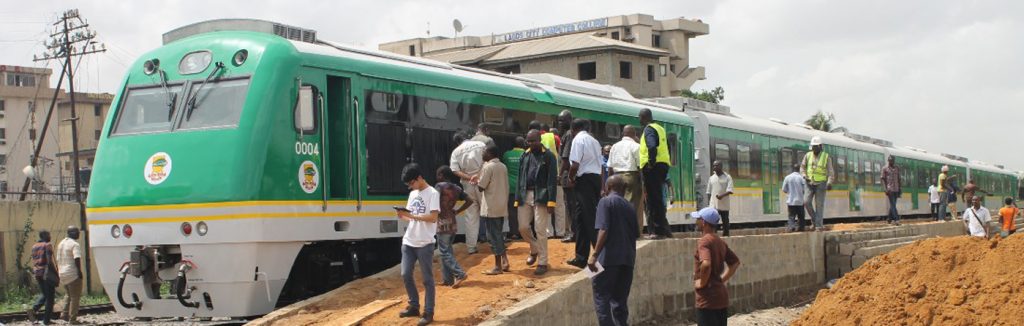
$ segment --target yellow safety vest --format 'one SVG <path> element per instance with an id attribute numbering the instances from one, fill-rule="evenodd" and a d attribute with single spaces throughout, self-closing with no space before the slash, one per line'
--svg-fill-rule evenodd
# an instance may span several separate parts
<path id="1" fill-rule="evenodd" d="M 671 166 L 669 150 L 665 129 L 658 124 L 653 122 L 647 125 L 654 129 L 658 136 L 658 143 L 656 157 L 656 163 L 664 163 Z M 648 163 L 649 157 L 648 147 L 646 143 L 646 136 L 641 137 L 639 152 L 640 168 L 642 168 Z"/>
<path id="2" fill-rule="evenodd" d="M 813 152 L 808 152 L 805 156 L 805 162 L 807 174 L 810 176 L 812 182 L 819 183 L 828 181 L 828 154 L 824 152 L 819 156 L 817 162 L 813 162 L 812 158 L 814 154 Z"/>
<path id="3" fill-rule="evenodd" d="M 541 143 L 550 151 L 558 153 L 557 152 L 555 136 L 553 133 L 548 132 L 546 133 L 541 134 Z"/>

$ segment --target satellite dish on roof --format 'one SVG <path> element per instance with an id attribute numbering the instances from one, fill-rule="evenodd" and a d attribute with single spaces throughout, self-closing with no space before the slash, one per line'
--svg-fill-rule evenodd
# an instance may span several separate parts
<path id="1" fill-rule="evenodd" d="M 454 19 L 453 22 L 453 26 L 456 32 L 456 34 L 461 32 L 464 28 L 463 24 L 458 19 Z"/>

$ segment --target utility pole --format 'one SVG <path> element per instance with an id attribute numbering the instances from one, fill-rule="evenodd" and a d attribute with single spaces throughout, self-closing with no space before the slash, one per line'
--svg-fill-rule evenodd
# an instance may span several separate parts
<path id="1" fill-rule="evenodd" d="M 76 104 L 74 86 L 74 67 L 72 63 L 72 57 L 107 51 L 101 43 L 99 50 L 93 40 L 96 36 L 95 32 L 88 29 L 89 25 L 80 17 L 77 9 L 72 9 L 64 12 L 59 20 L 53 24 L 55 30 L 50 36 L 53 40 L 46 44 L 48 51 L 44 53 L 42 58 L 34 57 L 35 61 L 55 59 L 63 59 L 64 73 L 67 77 L 69 88 L 71 122 L 72 151 L 71 156 L 75 189 L 74 197 L 79 207 L 79 228 L 84 236 L 83 241 L 88 249 L 90 236 L 88 231 L 85 210 L 85 204 L 81 192 L 81 183 L 79 169 L 79 155 Z M 91 293 L 91 266 L 90 251 L 86 249 L 83 270 L 86 291 Z M 82 44 L 81 50 L 76 49 L 78 44 Z M 54 105 L 51 103 L 51 113 Z"/>

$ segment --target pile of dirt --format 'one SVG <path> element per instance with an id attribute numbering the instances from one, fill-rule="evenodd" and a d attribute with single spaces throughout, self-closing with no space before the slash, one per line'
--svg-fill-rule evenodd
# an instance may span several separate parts
<path id="1" fill-rule="evenodd" d="M 1024 312 L 1024 234 L 1017 234 L 1008 238 L 989 240 L 964 236 L 959 237 L 926 239 L 874 258 L 839 280 L 832 289 L 820 291 L 812 307 L 804 312 L 793 325 L 1019 325 Z"/>
<path id="2" fill-rule="evenodd" d="M 483 275 L 482 272 L 493 268 L 493 256 L 488 245 L 479 245 L 480 253 L 471 255 L 467 254 L 464 244 L 455 244 L 456 258 L 470 277 L 457 289 L 436 285 L 435 325 L 475 325 L 496 315 L 504 309 L 534 294 L 545 290 L 574 273 L 579 272 L 578 268 L 566 265 L 565 261 L 574 256 L 574 246 L 553 239 L 548 242 L 549 254 L 549 272 L 542 276 L 532 275 L 535 268 L 526 265 L 525 260 L 529 253 L 529 245 L 522 241 L 509 243 L 508 252 L 512 271 L 496 276 Z M 398 266 L 373 276 L 355 281 L 328 293 L 323 299 L 311 304 L 295 304 L 301 306 L 297 313 L 285 318 L 266 322 L 256 321 L 261 325 L 344 325 L 349 324 L 372 325 L 414 325 L 418 318 L 398 318 L 398 312 L 405 307 L 407 298 Z M 434 264 L 434 276 L 436 283 L 441 281 L 439 260 L 435 255 Z M 423 291 L 418 265 L 415 273 L 421 301 L 423 305 Z"/>

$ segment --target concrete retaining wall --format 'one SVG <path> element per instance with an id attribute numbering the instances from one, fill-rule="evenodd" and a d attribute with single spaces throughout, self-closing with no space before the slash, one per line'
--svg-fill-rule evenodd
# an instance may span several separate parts
<path id="1" fill-rule="evenodd" d="M 858 267 L 864 262 L 875 256 L 886 253 L 908 243 L 924 238 L 938 236 L 955 236 L 965 234 L 962 221 L 953 221 L 949 222 L 942 222 L 913 224 L 875 229 L 825 232 L 826 279 L 833 279 L 838 278 Z"/>
<path id="2" fill-rule="evenodd" d="M 823 233 L 807 232 L 764 236 L 737 236 L 726 238 L 726 242 L 741 260 L 741 267 L 729 284 L 731 311 L 742 312 L 776 305 L 799 291 L 816 288 L 824 282 L 824 266 Z M 664 316 L 692 315 L 694 303 L 693 280 L 694 253 L 697 239 L 672 239 L 656 241 L 642 241 L 638 243 L 637 260 L 629 303 L 631 324 Z M 566 280 L 504 311 L 483 325 L 596 325 L 590 280 L 582 273 L 577 273 Z"/>
<path id="3" fill-rule="evenodd" d="M 18 263 L 19 258 L 22 266 L 28 266 L 30 262 L 30 250 L 32 246 L 38 239 L 38 231 L 43 230 L 51 231 L 51 240 L 55 249 L 61 240 L 65 238 L 66 228 L 70 225 L 79 225 L 79 208 L 77 204 L 72 202 L 52 201 L 0 201 L 0 269 L 4 273 L 0 279 L 0 285 L 6 286 L 20 284 L 35 289 L 36 285 L 34 279 L 29 279 L 26 271 L 19 270 Z M 103 291 L 94 263 L 92 263 L 92 284 L 91 288 L 94 292 Z M 89 247 L 82 237 L 78 240 L 85 250 Z M 23 244 L 20 253 L 18 249 L 19 243 Z"/>

